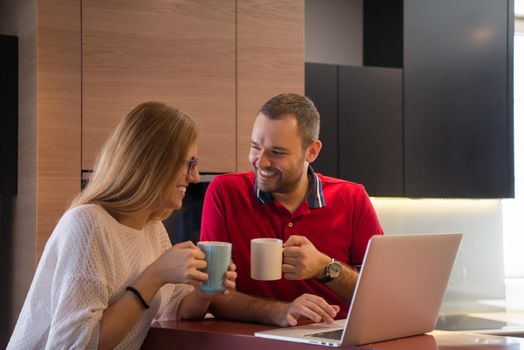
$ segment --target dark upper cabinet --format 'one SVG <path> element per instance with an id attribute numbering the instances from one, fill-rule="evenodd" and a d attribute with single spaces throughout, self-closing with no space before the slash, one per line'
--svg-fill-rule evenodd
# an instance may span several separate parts
<path id="1" fill-rule="evenodd" d="M 0 35 L 0 66 L 2 71 L 0 75 L 0 106 L 2 106 L 0 134 L 0 161 L 2 165 L 2 171 L 0 177 L 0 196 L 12 196 L 17 194 L 18 160 L 18 38 L 14 36 Z"/>
<path id="2" fill-rule="evenodd" d="M 402 99 L 402 70 L 390 68 L 339 66 L 339 73 L 339 163 L 339 177 L 364 184 L 369 194 L 379 196 L 403 196 Z"/>
<path id="3" fill-rule="evenodd" d="M 326 64 L 306 63 L 306 95 L 313 100 L 321 116 L 320 138 L 323 145 L 319 156 L 313 164 L 315 170 L 326 175 L 342 178 L 364 184 L 370 195 L 391 196 L 403 196 L 402 99 L 402 73 L 401 69 L 370 67 L 338 66 Z"/>
<path id="4" fill-rule="evenodd" d="M 337 75 L 338 69 L 337 65 L 306 63 L 305 68 L 305 73 L 306 77 L 305 84 L 305 90 L 306 96 L 310 97 L 314 102 L 320 114 L 321 118 L 320 139 L 322 143 L 322 148 L 319 155 L 312 165 L 315 170 L 325 175 L 339 177 L 338 146 L 339 148 L 338 129 L 338 112 L 337 83 L 338 79 Z"/>
<path id="5" fill-rule="evenodd" d="M 372 196 L 402 196 L 420 198 L 506 198 L 514 196 L 513 127 L 513 0 L 404 0 L 400 6 L 403 25 L 402 40 L 394 40 L 402 46 L 403 52 L 401 56 L 394 50 L 395 59 L 388 59 L 378 44 L 371 45 L 364 63 L 375 64 L 374 67 L 334 66 L 306 63 L 306 93 L 317 105 L 321 114 L 321 139 L 325 140 L 326 146 L 315 169 L 326 170 L 328 174 L 364 184 Z M 364 6 L 364 11 L 381 11 L 378 3 L 392 0 L 365 0 L 374 6 Z M 376 22 L 384 15 L 368 13 L 363 17 Z M 364 33 L 364 40 L 383 40 L 378 36 Z M 400 61 L 403 68 L 383 68 L 389 64 L 396 67 Z M 334 70 L 338 71 L 336 85 L 333 78 Z"/>
<path id="6" fill-rule="evenodd" d="M 512 13 L 513 3 L 505 0 L 404 0 L 404 51 L 405 195 L 415 197 L 458 197 L 481 198 L 512 197 L 514 193 L 513 156 L 512 78 L 513 32 L 507 28 L 513 22 Z"/>
<path id="7" fill-rule="evenodd" d="M 374 66 L 398 68 L 402 68 L 403 64 L 403 0 L 363 0 L 363 62 L 364 66 Z"/>

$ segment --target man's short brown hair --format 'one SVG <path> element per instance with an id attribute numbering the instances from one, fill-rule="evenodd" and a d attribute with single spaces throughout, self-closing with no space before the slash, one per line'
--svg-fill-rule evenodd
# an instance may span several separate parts
<path id="1" fill-rule="evenodd" d="M 320 120 L 319 114 L 313 102 L 308 98 L 302 95 L 294 93 L 284 93 L 273 97 L 270 99 L 260 108 L 259 113 L 261 113 L 269 119 L 281 119 L 287 115 L 291 115 L 295 117 L 297 122 L 298 131 L 302 141 L 302 145 L 304 149 L 319 138 Z"/>

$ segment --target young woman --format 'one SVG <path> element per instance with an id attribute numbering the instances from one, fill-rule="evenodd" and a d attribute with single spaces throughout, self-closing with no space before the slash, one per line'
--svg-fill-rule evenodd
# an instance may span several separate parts
<path id="1" fill-rule="evenodd" d="M 199 270 L 206 266 L 204 253 L 189 241 L 172 246 L 160 220 L 167 218 L 175 210 L 181 208 L 187 185 L 200 180 L 197 168 L 196 128 L 194 122 L 182 111 L 157 102 L 147 102 L 136 107 L 122 120 L 101 151 L 90 182 L 59 221 L 46 246 L 13 334 L 7 349 L 110 349 L 139 349 L 153 319 L 202 318 L 206 313 L 212 297 L 194 288 L 207 279 L 207 275 Z M 235 288 L 236 272 L 232 263 L 225 277 L 226 288 Z"/>

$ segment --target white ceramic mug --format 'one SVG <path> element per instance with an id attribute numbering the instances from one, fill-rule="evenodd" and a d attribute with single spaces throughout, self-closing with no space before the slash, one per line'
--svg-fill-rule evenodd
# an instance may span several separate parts
<path id="1" fill-rule="evenodd" d="M 251 240 L 251 279 L 268 281 L 281 279 L 282 275 L 282 255 L 283 253 L 282 240 L 273 238 L 259 238 Z"/>

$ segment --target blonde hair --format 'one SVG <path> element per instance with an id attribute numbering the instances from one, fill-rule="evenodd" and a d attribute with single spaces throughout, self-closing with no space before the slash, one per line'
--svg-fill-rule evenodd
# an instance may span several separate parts
<path id="1" fill-rule="evenodd" d="M 148 208 L 154 209 L 162 200 L 170 184 L 186 164 L 186 158 L 192 145 L 196 142 L 197 132 L 195 123 L 182 111 L 159 102 L 146 102 L 139 105 L 129 112 L 122 120 L 104 145 L 98 157 L 91 179 L 83 191 L 73 200 L 71 207 L 89 203 L 99 204 L 109 211 L 117 214 L 124 215 Z M 172 211 L 162 210 L 155 210 L 149 219 L 166 219 Z"/>

